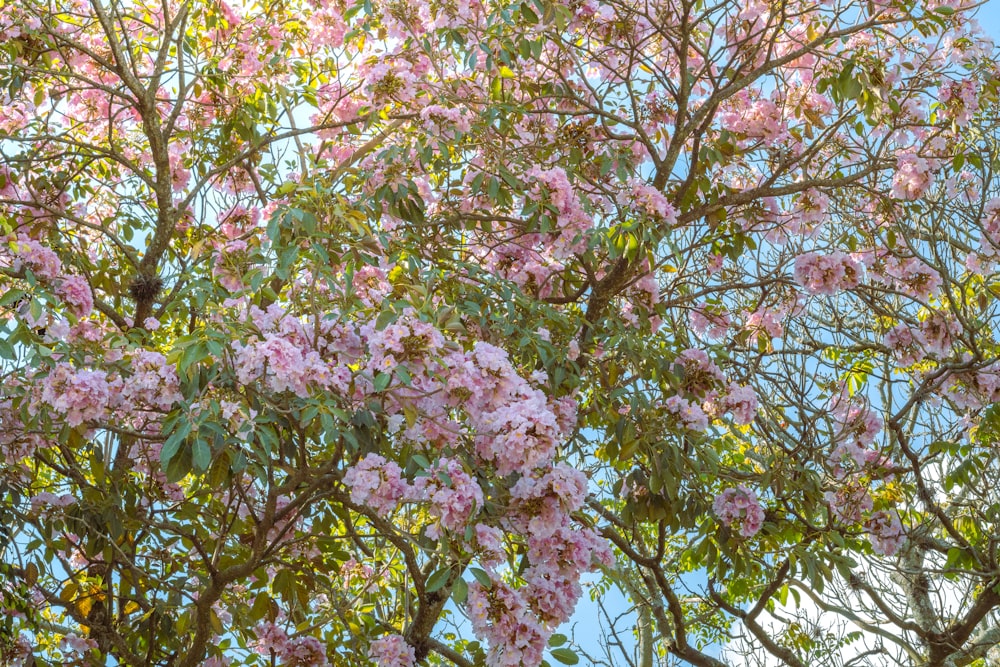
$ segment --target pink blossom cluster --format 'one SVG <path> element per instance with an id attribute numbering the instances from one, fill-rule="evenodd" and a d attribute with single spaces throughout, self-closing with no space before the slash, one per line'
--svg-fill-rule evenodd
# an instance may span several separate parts
<path id="1" fill-rule="evenodd" d="M 145 350 L 138 350 L 130 355 L 129 364 L 130 374 L 123 382 L 121 388 L 122 404 L 130 410 L 146 408 L 165 412 L 182 399 L 179 380 L 175 367 L 167 362 L 166 358 L 161 353 Z"/>
<path id="2" fill-rule="evenodd" d="M 711 305 L 701 301 L 689 314 L 689 322 L 692 330 L 700 336 L 707 336 L 713 338 L 720 338 L 724 336 L 731 324 L 731 317 L 724 307 Z"/>
<path id="3" fill-rule="evenodd" d="M 986 367 L 953 374 L 942 394 L 955 404 L 958 408 L 972 411 L 981 409 L 992 403 L 1000 402 L 1000 365 L 994 363 Z"/>
<path id="4" fill-rule="evenodd" d="M 934 312 L 915 328 L 905 323 L 900 323 L 888 331 L 883 341 L 886 346 L 893 350 L 902 365 L 907 366 L 927 357 L 945 358 L 950 355 L 956 338 L 962 331 L 961 326 L 952 317 L 940 312 Z"/>
<path id="5" fill-rule="evenodd" d="M 546 242 L 555 259 L 561 259 L 583 250 L 587 245 L 583 234 L 593 227 L 592 217 L 584 210 L 580 196 L 570 182 L 565 170 L 558 166 L 548 170 L 535 165 L 525 174 L 528 182 L 534 181 L 535 185 L 531 190 L 531 196 L 537 201 L 546 203 L 556 211 L 558 235 L 555 239 L 550 239 Z"/>
<path id="6" fill-rule="evenodd" d="M 755 492 L 742 484 L 734 488 L 728 488 L 714 498 L 713 507 L 716 516 L 727 526 L 738 531 L 743 537 L 749 538 L 756 534 L 762 527 L 764 519 L 764 511 L 758 500 Z"/>
<path id="7" fill-rule="evenodd" d="M 79 318 L 85 317 L 90 314 L 93 308 L 93 296 L 89 283 L 82 275 L 70 275 L 58 281 L 55 287 L 56 294 L 60 297 L 74 315 Z"/>
<path id="8" fill-rule="evenodd" d="M 655 188 L 637 179 L 631 179 L 628 184 L 630 189 L 630 198 L 633 205 L 643 211 L 648 215 L 663 221 L 668 227 L 676 224 L 677 211 L 664 194 Z"/>
<path id="9" fill-rule="evenodd" d="M 680 393 L 669 397 L 663 402 L 664 411 L 682 428 L 694 431 L 704 431 L 709 427 L 711 418 L 719 418 L 726 412 L 731 412 L 736 423 L 745 425 L 753 421 L 758 405 L 757 397 L 752 388 L 727 382 L 724 374 L 703 350 L 688 349 L 681 352 L 674 360 L 674 372 L 678 378 Z"/>
<path id="10" fill-rule="evenodd" d="M 941 86 L 939 93 L 939 101 L 944 107 L 944 116 L 950 119 L 959 127 L 966 127 L 979 107 L 979 87 L 975 79 L 968 77 L 958 81 L 951 81 Z"/>
<path id="11" fill-rule="evenodd" d="M 664 402 L 663 406 L 667 414 L 682 428 L 693 431 L 700 432 L 707 430 L 709 426 L 709 417 L 698 404 L 678 395 L 667 398 Z"/>
<path id="12" fill-rule="evenodd" d="M 60 362 L 42 379 L 40 401 L 57 413 L 63 416 L 69 426 L 79 426 L 87 422 L 92 422 L 106 417 L 115 397 L 119 396 L 122 384 L 120 380 L 109 380 L 107 372 L 99 370 L 76 369 L 66 362 Z"/>
<path id="13" fill-rule="evenodd" d="M 468 601 L 468 611 L 473 630 L 478 637 L 488 640 L 487 666 L 492 667 L 515 667 L 538 666 L 542 661 L 549 634 L 532 614 L 521 591 L 500 580 L 492 580 L 489 588 L 475 581 L 469 586 Z"/>
<path id="14" fill-rule="evenodd" d="M 337 379 L 347 380 L 343 377 L 336 378 L 329 373 L 329 368 L 316 350 L 305 350 L 290 339 L 274 333 L 267 333 L 263 340 L 249 341 L 246 345 L 238 341 L 233 343 L 235 354 L 235 370 L 240 383 L 249 384 L 262 378 L 269 390 L 277 393 L 289 391 L 301 397 L 307 397 L 313 387 L 322 388 L 332 386 Z M 347 389 L 342 381 L 339 388 Z"/>
<path id="15" fill-rule="evenodd" d="M 330 663 L 327 657 L 325 648 L 320 640 L 311 636 L 302 636 L 295 638 L 289 638 L 286 632 L 274 623 L 264 622 L 255 629 L 256 639 L 253 643 L 254 650 L 261 655 L 266 656 L 273 655 L 285 665 L 289 667 L 327 667 Z"/>
<path id="16" fill-rule="evenodd" d="M 888 257 L 881 263 L 879 272 L 872 274 L 878 281 L 886 284 L 890 283 L 903 293 L 917 299 L 926 299 L 936 296 L 939 292 L 942 282 L 939 272 L 917 257 L 904 258 Z"/>
<path id="17" fill-rule="evenodd" d="M 582 592 L 579 584 L 580 572 L 613 562 L 607 543 L 592 529 L 575 527 L 569 515 L 583 506 L 587 490 L 587 479 L 581 472 L 563 464 L 557 464 L 545 471 L 523 476 L 511 489 L 512 513 L 505 519 L 509 528 L 527 537 L 527 558 L 529 565 L 523 574 L 524 586 L 515 589 L 499 577 L 491 567 L 500 560 L 500 532 L 486 527 L 477 527 L 476 536 L 480 548 L 491 555 L 486 563 L 492 583 L 488 588 L 477 582 L 470 587 L 468 608 L 475 633 L 489 642 L 487 662 L 491 667 L 539 665 L 547 640 L 554 628 L 569 618 Z"/>
<path id="18" fill-rule="evenodd" d="M 753 99 L 745 89 L 740 91 L 722 108 L 717 117 L 722 128 L 750 140 L 759 139 L 769 146 L 774 146 L 790 137 L 786 120 L 783 117 L 783 110 L 774 100 L 762 98 Z"/>
<path id="19" fill-rule="evenodd" d="M 392 292 L 392 286 L 388 279 L 388 274 L 392 266 L 377 266 L 365 265 L 354 272 L 353 283 L 355 295 L 361 300 L 364 305 L 369 307 L 379 305 Z"/>
<path id="20" fill-rule="evenodd" d="M 366 367 L 374 374 L 385 371 L 392 371 L 399 363 L 405 363 L 411 371 L 416 371 L 423 367 L 428 357 L 433 358 L 439 354 L 444 343 L 444 336 L 432 325 L 420 320 L 412 309 L 408 309 L 396 321 L 379 330 L 372 321 L 361 328 L 361 335 L 367 344 L 370 356 Z"/>
<path id="21" fill-rule="evenodd" d="M 280 305 L 272 304 L 266 312 L 252 305 L 246 313 L 261 333 L 244 342 L 233 342 L 235 372 L 239 381 L 245 385 L 261 380 L 270 391 L 278 393 L 287 391 L 304 398 L 316 391 L 332 391 L 344 395 L 348 395 L 353 375 L 349 365 L 356 362 L 361 353 L 361 345 L 358 334 L 329 318 L 307 323 L 286 313 Z M 243 300 L 232 300 L 232 304 L 243 304 Z"/>
<path id="22" fill-rule="evenodd" d="M 372 642 L 369 648 L 368 657 L 379 667 L 413 667 L 416 662 L 414 649 L 405 640 L 401 635 L 393 634 L 381 638 Z"/>
<path id="23" fill-rule="evenodd" d="M 834 441 L 850 441 L 862 446 L 867 446 L 872 444 L 883 426 L 883 421 L 870 408 L 866 403 L 840 397 L 831 407 L 831 412 L 836 428 L 834 435 Z"/>
<path id="24" fill-rule="evenodd" d="M 850 255 L 839 251 L 834 251 L 827 254 L 820 254 L 816 252 L 809 252 L 797 257 L 794 264 L 793 278 L 810 294 L 833 295 L 841 291 L 852 289 L 858 285 L 863 275 L 863 265 Z"/>
<path id="25" fill-rule="evenodd" d="M 808 237 L 816 236 L 822 224 L 827 219 L 829 206 L 829 197 L 822 192 L 814 188 L 810 188 L 801 194 L 795 201 L 795 208 L 791 211 L 788 222 L 782 227 L 788 232 Z"/>
<path id="26" fill-rule="evenodd" d="M 399 503 L 411 496 L 410 486 L 402 476 L 402 470 L 398 464 L 378 454 L 370 453 L 346 471 L 342 482 L 349 488 L 352 502 L 370 507 L 382 515 L 388 515 L 395 511 Z"/>
<path id="27" fill-rule="evenodd" d="M 756 335 L 759 339 L 761 337 L 769 341 L 775 338 L 780 338 L 784 333 L 783 321 L 787 313 L 782 309 L 777 309 L 762 307 L 748 314 L 743 325 L 744 330 Z"/>
<path id="28" fill-rule="evenodd" d="M 864 525 L 874 552 L 884 556 L 893 556 L 905 540 L 905 536 L 901 522 L 897 513 L 881 510 L 872 514 Z"/>
<path id="29" fill-rule="evenodd" d="M 697 349 L 689 348 L 680 352 L 674 361 L 674 372 L 679 378 L 682 391 L 701 398 L 718 393 L 724 387 L 726 380 L 725 376 L 719 367 L 710 359 L 705 351 Z"/>
<path id="30" fill-rule="evenodd" d="M 847 524 L 855 524 L 861 522 L 863 515 L 873 509 L 873 502 L 868 490 L 858 477 L 852 477 L 842 481 L 836 491 L 826 491 L 824 497 L 827 502 L 834 517 L 841 522 Z"/>
<path id="31" fill-rule="evenodd" d="M 441 458 L 428 469 L 426 476 L 417 477 L 413 485 L 413 495 L 415 499 L 428 502 L 431 514 L 438 519 L 440 527 L 452 531 L 457 531 L 470 522 L 483 507 L 483 495 L 481 487 L 464 468 L 460 461 L 450 458 Z M 427 531 L 427 535 L 433 539 L 439 538 L 440 533 L 439 525 L 432 525 Z"/>
<path id="32" fill-rule="evenodd" d="M 59 278 L 63 270 L 62 263 L 57 254 L 49 248 L 28 236 L 20 235 L 15 243 L 15 259 L 13 267 L 16 271 L 23 267 L 30 269 L 34 275 L 40 279 L 48 281 L 54 281 Z"/>
<path id="33" fill-rule="evenodd" d="M 983 234 L 980 238 L 980 251 L 985 257 L 993 259 L 997 257 L 1000 246 L 1000 197 L 995 197 L 990 199 L 984 204 L 982 218 Z"/>
<path id="34" fill-rule="evenodd" d="M 431 137 L 454 138 L 459 134 L 469 133 L 471 127 L 470 114 L 465 108 L 457 108 L 453 106 L 429 105 L 421 110 L 420 117 L 423 122 L 424 128 Z"/>
<path id="35" fill-rule="evenodd" d="M 932 184 L 934 179 L 934 165 L 932 161 L 912 153 L 907 153 L 900 156 L 897 160 L 897 168 L 892 183 L 892 195 L 902 200 L 913 201 L 918 199 L 925 194 Z"/>

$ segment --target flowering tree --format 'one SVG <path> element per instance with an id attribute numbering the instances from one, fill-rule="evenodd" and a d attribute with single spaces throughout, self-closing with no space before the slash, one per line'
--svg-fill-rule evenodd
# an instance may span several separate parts
<path id="1" fill-rule="evenodd" d="M 580 660 L 559 629 L 581 598 L 581 574 L 597 570 L 632 600 L 637 653 L 609 640 L 607 662 L 722 664 L 711 643 L 764 665 L 880 661 L 959 666 L 981 661 L 1000 636 L 995 442 L 999 431 L 995 267 L 1000 235 L 993 134 L 999 80 L 993 52 L 962 3 L 759 2 L 404 2 L 30 0 L 1 4 L 0 113 L 0 307 L 2 502 L 0 656 L 12 663 L 163 665 L 533 665 Z M 804 599 L 825 618 L 805 616 Z"/>

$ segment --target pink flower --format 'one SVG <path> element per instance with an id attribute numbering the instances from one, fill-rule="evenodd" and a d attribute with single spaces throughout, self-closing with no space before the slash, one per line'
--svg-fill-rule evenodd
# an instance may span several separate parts
<path id="1" fill-rule="evenodd" d="M 757 533 L 762 526 L 764 518 L 764 512 L 754 492 L 741 484 L 737 487 L 727 489 L 716 497 L 713 504 L 713 509 L 720 520 L 731 528 L 738 528 L 740 534 L 748 539 Z"/>
<path id="2" fill-rule="evenodd" d="M 731 412 L 733 416 L 733 420 L 739 425 L 747 425 L 753 422 L 757 412 L 758 404 L 758 400 L 754 391 L 751 387 L 730 384 L 724 403 L 727 410 Z"/>
<path id="3" fill-rule="evenodd" d="M 429 502 L 431 514 L 439 519 L 440 526 L 449 530 L 456 531 L 462 528 L 479 513 L 482 507 L 484 498 L 480 486 L 465 470 L 460 462 L 454 459 L 442 458 L 429 469 L 427 476 L 416 478 L 413 487 L 413 498 Z M 439 537 L 440 533 L 436 525 L 428 528 L 427 535 L 433 539 Z"/>
<path id="4" fill-rule="evenodd" d="M 708 417 L 702 409 L 697 405 L 684 398 L 675 395 L 670 397 L 664 401 L 664 407 L 667 412 L 672 415 L 681 427 L 694 431 L 705 431 L 709 425 L 709 421 Z"/>
<path id="5" fill-rule="evenodd" d="M 102 418 L 107 412 L 111 404 L 112 388 L 104 371 L 77 370 L 66 363 L 59 363 L 42 381 L 41 401 L 63 415 L 70 426 L 76 426 Z"/>
<path id="6" fill-rule="evenodd" d="M 806 253 L 796 258 L 793 275 L 795 280 L 810 294 L 818 294 L 833 295 L 840 291 L 854 288 L 859 284 L 862 274 L 862 265 L 850 256 L 840 251 L 834 251 L 826 255 L 821 255 L 815 252 Z"/>
<path id="7" fill-rule="evenodd" d="M 93 310 L 93 298 L 89 284 L 83 276 L 73 275 L 62 279 L 56 287 L 56 292 L 78 318 L 86 317 Z"/>
<path id="8" fill-rule="evenodd" d="M 913 154 L 905 154 L 897 159 L 897 168 L 893 179 L 892 188 L 893 195 L 900 199 L 911 201 L 918 199 L 927 191 L 933 182 L 933 176 L 931 164 L 928 160 Z"/>
<path id="9" fill-rule="evenodd" d="M 865 522 L 865 527 L 874 552 L 884 556 L 893 556 L 905 540 L 903 528 L 898 515 L 894 512 L 879 511 L 872 514 L 870 518 Z"/>
<path id="10" fill-rule="evenodd" d="M 408 644 L 403 637 L 397 634 L 393 634 L 379 639 L 370 644 L 368 657 L 380 667 L 413 667 L 416 662 L 414 648 Z"/>
<path id="11" fill-rule="evenodd" d="M 406 481 L 401 478 L 402 471 L 399 465 L 377 454 L 368 454 L 365 458 L 347 470 L 342 481 L 349 488 L 352 502 L 361 505 L 366 505 L 383 515 L 391 514 L 402 500 L 409 495 L 410 488 Z"/>

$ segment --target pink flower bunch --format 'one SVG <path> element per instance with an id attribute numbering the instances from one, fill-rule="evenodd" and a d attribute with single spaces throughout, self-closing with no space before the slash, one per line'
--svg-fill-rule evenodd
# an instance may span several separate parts
<path id="1" fill-rule="evenodd" d="M 755 392 L 752 387 L 738 385 L 732 382 L 729 386 L 724 402 L 725 409 L 731 412 L 735 423 L 739 425 L 747 425 L 753 422 L 758 408 L 758 400 Z"/>
<path id="2" fill-rule="evenodd" d="M 991 258 L 996 257 L 998 248 L 1000 248 L 1000 197 L 995 197 L 988 200 L 983 208 L 982 221 L 984 233 L 980 239 L 980 250 L 984 256 Z"/>
<path id="3" fill-rule="evenodd" d="M 838 444 L 827 459 L 827 463 L 836 479 L 844 479 L 852 470 L 859 471 L 869 469 L 882 463 L 885 459 L 878 451 L 864 447 L 856 440 L 852 439 Z"/>
<path id="4" fill-rule="evenodd" d="M 310 636 L 304 636 L 293 639 L 289 638 L 284 630 L 274 623 L 264 622 L 255 629 L 256 639 L 253 643 L 254 650 L 260 655 L 267 656 L 273 654 L 285 665 L 289 667 L 325 667 L 330 664 L 327 658 L 325 648 L 317 638 Z"/>
<path id="5" fill-rule="evenodd" d="M 783 321 L 786 314 L 784 310 L 778 310 L 767 308 L 759 308 L 748 315 L 743 325 L 743 329 L 759 336 L 765 336 L 768 340 L 781 337 L 784 332 L 783 325 Z"/>
<path id="6" fill-rule="evenodd" d="M 801 194 L 795 201 L 795 207 L 791 212 L 791 218 L 784 228 L 789 232 L 809 237 L 815 236 L 821 225 L 827 218 L 829 206 L 829 198 L 822 192 L 814 188 L 810 188 Z"/>
<path id="7" fill-rule="evenodd" d="M 894 350 L 901 364 L 910 365 L 921 359 L 928 357 L 945 358 L 951 354 L 955 338 L 962 330 L 959 324 L 952 318 L 941 312 L 933 312 L 931 316 L 920 322 L 919 327 L 915 329 L 905 323 L 900 323 L 888 331 L 883 342 L 888 347 Z"/>
<path id="8" fill-rule="evenodd" d="M 893 556 L 905 540 L 903 528 L 898 515 L 894 512 L 879 511 L 872 514 L 864 525 L 874 552 L 884 556 Z"/>
<path id="9" fill-rule="evenodd" d="M 13 268 L 18 271 L 22 266 L 31 270 L 36 277 L 44 280 L 53 281 L 61 275 L 63 269 L 61 261 L 55 252 L 28 236 L 20 235 L 14 245 L 15 259 Z"/>
<path id="10" fill-rule="evenodd" d="M 402 470 L 399 465 L 377 454 L 370 453 L 346 471 L 342 482 L 349 488 L 352 502 L 370 507 L 382 515 L 388 515 L 395 511 L 401 501 L 411 496 L 411 487 L 402 477 Z"/>
<path id="11" fill-rule="evenodd" d="M 72 275 L 64 278 L 58 282 L 55 289 L 57 294 L 71 310 L 76 317 L 80 318 L 88 316 L 93 308 L 93 296 L 87 280 L 82 275 Z"/>
<path id="12" fill-rule="evenodd" d="M 556 443 L 562 439 L 562 431 L 544 393 L 540 390 L 529 388 L 525 382 L 511 402 L 479 415 L 470 415 L 477 429 L 476 452 L 484 460 L 494 463 L 498 474 L 505 475 L 515 472 L 528 472 L 550 461 L 555 453 Z"/>
<path id="13" fill-rule="evenodd" d="M 120 390 L 121 381 L 109 382 L 107 372 L 99 370 L 82 370 L 75 369 L 67 363 L 61 362 L 42 380 L 40 400 L 57 413 L 62 415 L 70 426 L 77 426 L 105 417 L 112 406 L 112 397 L 117 396 Z"/>
<path id="14" fill-rule="evenodd" d="M 958 127 L 966 127 L 979 107 L 979 86 L 975 79 L 968 77 L 958 81 L 952 81 L 942 85 L 939 91 L 939 101 L 944 107 L 945 111 L 944 116 L 954 121 Z"/>
<path id="15" fill-rule="evenodd" d="M 894 196 L 900 199 L 911 201 L 918 199 L 930 188 L 934 179 L 932 162 L 927 159 L 908 152 L 897 159 L 897 167 L 892 184 L 892 192 Z"/>
<path id="16" fill-rule="evenodd" d="M 893 279 L 893 284 L 902 292 L 918 299 L 925 299 L 938 295 L 942 282 L 940 274 L 917 257 L 902 259 L 891 257 L 884 262 L 884 274 Z"/>
<path id="17" fill-rule="evenodd" d="M 856 287 L 861 280 L 863 269 L 862 264 L 849 255 L 838 250 L 825 255 L 814 252 L 809 252 L 796 257 L 793 274 L 795 281 L 811 294 L 833 295 L 838 292 Z"/>
<path id="18" fill-rule="evenodd" d="M 856 524 L 862 520 L 863 514 L 871 510 L 873 506 L 873 501 L 867 489 L 855 478 L 846 480 L 836 491 L 828 491 L 823 495 L 834 517 L 839 521 L 846 524 Z"/>
<path id="19" fill-rule="evenodd" d="M 131 373 L 122 383 L 121 392 L 123 405 L 129 410 L 144 408 L 166 411 L 183 398 L 180 392 L 180 383 L 175 367 L 167 362 L 166 358 L 161 353 L 144 350 L 138 350 L 131 355 L 129 366 Z"/>
<path id="20" fill-rule="evenodd" d="M 1000 402 L 1000 365 L 995 363 L 986 368 L 957 374 L 952 377 L 949 386 L 941 393 L 960 408 L 971 410 L 978 410 L 992 403 Z"/>
<path id="21" fill-rule="evenodd" d="M 415 652 L 412 646 L 407 643 L 403 637 L 397 634 L 392 634 L 379 639 L 372 642 L 369 648 L 368 657 L 379 667 L 412 667 L 416 664 Z"/>
<path id="22" fill-rule="evenodd" d="M 570 182 L 565 171 L 561 168 L 544 169 L 535 165 L 526 174 L 526 179 L 536 183 L 531 192 L 534 199 L 540 202 L 547 202 L 557 213 L 557 223 L 560 233 L 556 239 L 547 241 L 555 258 L 562 259 L 586 248 L 586 240 L 582 235 L 593 226 L 593 219 L 583 208 L 580 196 Z"/>
<path id="23" fill-rule="evenodd" d="M 486 662 L 489 667 L 522 667 L 539 665 L 543 658 L 543 653 L 550 635 L 531 611 L 521 592 L 494 577 L 488 589 L 477 581 L 469 585 L 468 610 L 473 630 L 477 636 L 486 639 L 489 645 Z"/>
<path id="24" fill-rule="evenodd" d="M 355 271 L 353 278 L 353 286 L 355 295 L 361 300 L 364 305 L 370 307 L 380 304 L 392 290 L 392 286 L 387 277 L 392 267 L 388 266 L 382 267 L 366 265 Z"/>
<path id="25" fill-rule="evenodd" d="M 444 344 L 444 336 L 432 325 L 420 320 L 412 309 L 408 309 L 397 321 L 379 330 L 372 321 L 361 328 L 361 334 L 367 343 L 370 355 L 370 359 L 367 365 L 372 374 L 384 371 L 392 371 L 400 362 L 405 362 L 411 371 L 424 367 L 430 362 L 428 358 L 438 354 Z"/>
<path id="26" fill-rule="evenodd" d="M 881 418 L 871 411 L 868 405 L 846 398 L 838 398 L 830 410 L 836 426 L 834 441 L 848 440 L 862 446 L 871 445 L 883 426 Z"/>
<path id="27" fill-rule="evenodd" d="M 709 425 L 709 418 L 700 406 L 678 395 L 674 395 L 664 401 L 664 409 L 680 427 L 690 430 L 700 432 L 705 431 Z"/>
<path id="28" fill-rule="evenodd" d="M 469 112 L 465 108 L 448 107 L 437 105 L 430 105 L 421 110 L 420 115 L 425 130 L 433 137 L 453 138 L 458 134 L 468 133 L 471 127 Z"/>
<path id="29" fill-rule="evenodd" d="M 755 492 L 742 485 L 735 488 L 730 488 L 717 495 L 713 503 L 714 512 L 721 521 L 731 528 L 736 529 L 744 537 L 749 538 L 756 534 L 762 526 L 764 519 L 764 511 L 759 502 Z"/>
<path id="30" fill-rule="evenodd" d="M 676 222 L 677 210 L 663 193 L 655 188 L 637 179 L 631 179 L 628 184 L 630 189 L 630 197 L 632 204 L 654 218 L 661 220 L 669 226 L 674 226 Z"/>
<path id="31" fill-rule="evenodd" d="M 94 640 L 81 637 L 73 633 L 64 636 L 60 642 L 60 646 L 65 650 L 80 653 L 86 653 L 91 650 L 98 648 L 98 643 Z"/>
<path id="32" fill-rule="evenodd" d="M 726 379 L 724 374 L 715 363 L 711 361 L 706 352 L 702 350 L 690 348 L 682 351 L 675 359 L 674 364 L 675 371 L 680 377 L 681 387 L 684 392 L 703 398 L 718 393 L 725 385 Z"/>
<path id="33" fill-rule="evenodd" d="M 787 124 L 783 116 L 781 107 L 770 99 L 753 99 L 744 91 L 740 91 L 718 115 L 721 127 L 735 134 L 751 139 L 761 139 L 769 146 L 773 146 L 789 137 Z"/>
<path id="34" fill-rule="evenodd" d="M 731 318 L 723 306 L 710 306 L 704 302 L 700 302 L 689 314 L 689 323 L 693 331 L 700 336 L 707 336 L 713 338 L 720 338 L 725 335 L 731 323 Z"/>
<path id="35" fill-rule="evenodd" d="M 300 397 L 307 398 L 312 389 L 323 389 L 334 388 L 340 391 L 346 391 L 351 373 L 344 367 L 333 367 L 324 360 L 317 351 L 306 348 L 303 339 L 278 333 L 266 333 L 263 340 L 252 340 L 245 344 L 234 342 L 235 360 L 234 365 L 238 380 L 245 385 L 263 378 L 268 390 L 278 393 L 288 390 Z"/>
<path id="36" fill-rule="evenodd" d="M 902 366 L 910 366 L 924 357 L 923 350 L 923 341 L 919 330 L 915 330 L 905 323 L 900 323 L 888 331 L 883 340 L 883 344 L 894 352 L 897 359 Z"/>
<path id="37" fill-rule="evenodd" d="M 475 517 L 482 508 L 484 499 L 481 487 L 465 470 L 460 461 L 449 458 L 442 458 L 435 462 L 427 472 L 427 476 L 418 477 L 413 484 L 413 495 L 415 499 L 428 502 L 431 514 L 438 518 L 440 527 L 453 531 L 460 530 Z M 439 525 L 431 525 L 426 534 L 433 539 L 440 537 Z"/>

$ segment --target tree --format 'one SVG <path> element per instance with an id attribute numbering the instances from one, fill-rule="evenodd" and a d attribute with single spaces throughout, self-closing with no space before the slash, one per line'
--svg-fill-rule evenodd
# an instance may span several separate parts
<path id="1" fill-rule="evenodd" d="M 546 656 L 572 664 L 579 658 L 555 633 L 581 597 L 580 574 L 597 569 L 634 602 L 639 664 L 724 665 L 705 647 L 721 642 L 759 663 L 967 665 L 984 659 L 997 637 L 996 354 L 996 147 L 997 67 L 992 45 L 976 31 L 973 7 L 956 3 L 648 2 L 380 3 L 30 0 L 2 5 L 0 201 L 4 381 L 0 401 L 4 661 L 29 664 L 539 665 Z M 793 604 L 804 597 L 855 629 L 812 629 Z"/>

